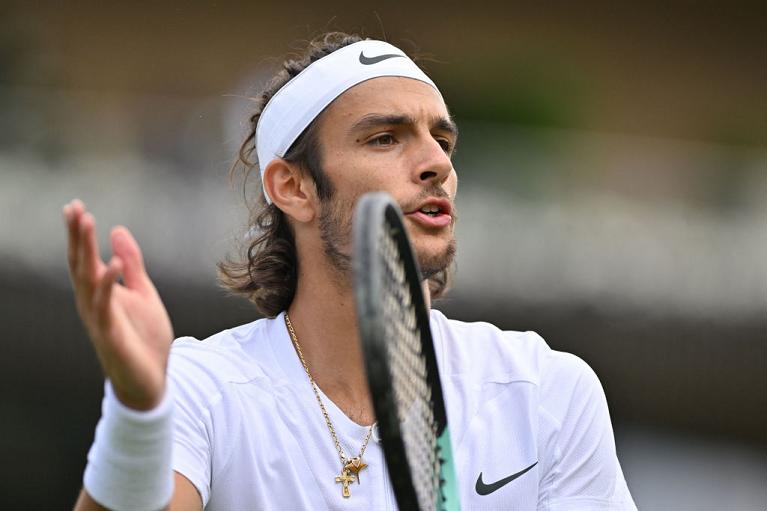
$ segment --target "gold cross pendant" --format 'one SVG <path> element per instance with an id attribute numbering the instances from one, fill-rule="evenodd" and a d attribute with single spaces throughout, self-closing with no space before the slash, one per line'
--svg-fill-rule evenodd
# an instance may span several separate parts
<path id="1" fill-rule="evenodd" d="M 368 465 L 364 463 L 360 457 L 355 457 L 346 462 L 344 466 L 344 471 L 347 471 L 353 474 L 356 478 L 358 484 L 360 483 L 359 472 L 368 466 Z"/>
<path id="2" fill-rule="evenodd" d="M 342 496 L 345 498 L 351 497 L 350 496 L 349 484 L 355 480 L 355 476 L 350 475 L 348 470 L 345 467 L 341 474 L 335 478 L 335 483 L 342 483 Z"/>

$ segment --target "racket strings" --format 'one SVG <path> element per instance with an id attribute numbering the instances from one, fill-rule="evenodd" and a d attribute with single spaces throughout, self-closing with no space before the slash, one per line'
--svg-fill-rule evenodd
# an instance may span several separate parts
<path id="1" fill-rule="evenodd" d="M 412 302 L 406 274 L 397 243 L 389 231 L 384 230 L 379 246 L 385 273 L 382 302 L 385 320 L 387 354 L 390 360 L 394 393 L 397 404 L 402 437 L 410 470 L 420 509 L 425 510 L 435 509 L 440 499 L 440 460 L 437 442 L 437 427 L 433 411 L 431 389 L 427 377 L 426 361 L 421 351 L 421 342 L 415 307 Z"/>

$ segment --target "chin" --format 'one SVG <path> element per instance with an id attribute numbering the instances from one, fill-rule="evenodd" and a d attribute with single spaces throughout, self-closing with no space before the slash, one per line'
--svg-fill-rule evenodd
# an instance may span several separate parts
<path id="1" fill-rule="evenodd" d="M 449 268 L 455 259 L 456 249 L 455 238 L 452 238 L 446 242 L 440 243 L 441 247 L 435 247 L 436 243 L 430 243 L 428 247 L 414 246 L 419 265 L 424 278 L 429 278 L 434 275 Z"/>

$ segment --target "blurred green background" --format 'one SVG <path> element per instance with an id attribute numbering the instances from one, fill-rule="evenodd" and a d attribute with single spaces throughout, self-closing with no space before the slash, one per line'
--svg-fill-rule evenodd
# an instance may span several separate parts
<path id="1" fill-rule="evenodd" d="M 239 189 L 226 176 L 244 133 L 252 95 L 286 55 L 323 30 L 338 29 L 386 39 L 426 58 L 423 65 L 439 85 L 462 131 L 455 162 L 459 175 L 458 277 L 454 292 L 436 305 L 458 319 L 491 321 L 507 329 L 538 330 L 552 347 L 577 353 L 596 369 L 608 393 L 623 470 L 640 509 L 765 509 L 767 497 L 767 251 L 767 40 L 764 10 L 748 2 L 619 3 L 615 2 L 494 3 L 432 2 L 407 5 L 332 1 L 309 3 L 205 2 L 11 2 L 0 5 L 0 310 L 3 330 L 0 364 L 0 506 L 4 509 L 68 509 L 74 502 L 99 409 L 102 375 L 75 312 L 67 279 L 61 205 L 80 196 L 96 214 L 102 241 L 114 223 L 126 224 L 137 236 L 179 334 L 201 337 L 256 317 L 253 308 L 216 288 L 214 263 L 231 249 L 245 218 Z"/>

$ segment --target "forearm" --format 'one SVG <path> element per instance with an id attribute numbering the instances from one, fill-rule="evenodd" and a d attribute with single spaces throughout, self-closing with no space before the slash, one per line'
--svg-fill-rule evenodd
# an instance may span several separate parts
<path id="1" fill-rule="evenodd" d="M 83 487 L 78 497 L 77 501 L 74 507 L 74 511 L 97 511 L 108 510 L 96 502 L 87 492 Z"/>
<path id="2" fill-rule="evenodd" d="M 80 493 L 77 501 L 74 508 L 74 511 L 109 511 L 108 509 L 97 502 L 89 495 L 87 491 L 83 488 Z M 166 511 L 170 509 L 170 506 L 166 506 L 162 511 Z"/>
<path id="3" fill-rule="evenodd" d="M 196 489 L 188 479 L 179 473 L 174 473 L 174 491 L 172 499 L 169 505 L 165 506 L 161 511 L 202 511 L 203 507 L 200 495 Z M 100 504 L 83 488 L 80 493 L 73 511 L 108 511 L 108 509 Z"/>
<path id="4" fill-rule="evenodd" d="M 158 406 L 148 411 L 138 411 L 127 407 L 119 401 L 108 382 L 102 407 L 102 416 L 96 428 L 95 438 L 88 455 L 88 463 L 83 477 L 84 487 L 93 500 L 108 508 L 119 510 L 153 510 L 160 509 L 169 503 L 173 494 L 173 480 L 171 460 L 173 437 L 173 399 L 168 391 Z"/>

